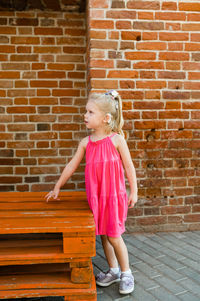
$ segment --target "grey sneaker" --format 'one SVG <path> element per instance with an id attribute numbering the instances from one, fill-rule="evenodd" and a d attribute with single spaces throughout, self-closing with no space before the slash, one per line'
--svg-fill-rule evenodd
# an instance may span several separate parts
<path id="1" fill-rule="evenodd" d="M 110 270 L 106 273 L 100 272 L 100 273 L 96 275 L 96 284 L 103 287 L 106 287 L 112 284 L 112 283 L 119 282 L 120 280 L 120 278 L 121 272 L 120 272 L 116 274 L 115 274 Z"/>
<path id="2" fill-rule="evenodd" d="M 119 293 L 122 294 L 128 294 L 134 291 L 134 278 L 132 274 L 128 275 L 123 275 L 122 273 L 121 278 L 121 279 L 119 287 Z"/>

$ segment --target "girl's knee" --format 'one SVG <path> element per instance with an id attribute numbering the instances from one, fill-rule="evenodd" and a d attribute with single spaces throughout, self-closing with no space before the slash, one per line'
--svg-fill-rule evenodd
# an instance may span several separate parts
<path id="1" fill-rule="evenodd" d="M 108 241 L 113 245 L 118 244 L 120 242 L 121 238 L 121 236 L 119 237 L 113 237 L 107 236 Z"/>

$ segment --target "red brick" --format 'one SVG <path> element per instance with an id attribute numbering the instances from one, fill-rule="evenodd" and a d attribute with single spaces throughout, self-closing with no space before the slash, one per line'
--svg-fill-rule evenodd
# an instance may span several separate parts
<path id="1" fill-rule="evenodd" d="M 166 65 L 166 69 L 169 70 L 180 70 L 181 68 L 181 64 L 185 64 L 181 62 L 182 63 L 178 62 L 168 62 L 167 60 Z"/>
<path id="2" fill-rule="evenodd" d="M 183 49 L 184 45 L 181 43 L 169 43 L 168 48 L 169 51 L 183 51 Z"/>
<path id="3" fill-rule="evenodd" d="M 155 71 L 140 71 L 140 78 L 155 78 Z"/>
<path id="4" fill-rule="evenodd" d="M 174 21 L 178 20 L 182 21 L 186 21 L 186 13 L 176 12 L 156 12 L 155 15 L 155 19 L 162 20 L 167 20 Z"/>
<path id="5" fill-rule="evenodd" d="M 158 40 L 158 34 L 159 33 L 155 32 L 150 31 L 152 32 L 146 32 L 146 31 L 142 33 L 142 40 Z"/>
<path id="6" fill-rule="evenodd" d="M 91 48 L 104 49 L 115 49 L 116 51 L 118 43 L 119 42 L 113 41 L 107 41 L 103 40 L 105 41 L 97 40 L 91 40 Z"/>
<path id="7" fill-rule="evenodd" d="M 200 21 L 200 15 L 196 13 L 190 13 L 192 14 L 188 13 L 187 16 L 187 21 L 198 21 L 196 22 Z"/>
<path id="8" fill-rule="evenodd" d="M 92 59 L 90 62 L 90 66 L 92 67 L 99 68 L 114 68 L 114 61 L 112 60 L 96 60 Z"/>
<path id="9" fill-rule="evenodd" d="M 51 53 L 55 54 L 63 52 L 62 51 L 61 47 L 51 46 L 52 47 L 46 46 L 35 46 L 33 51 L 35 52 L 33 53 L 40 53 L 38 54 L 42 53 L 40 54 L 45 53 Z"/>
<path id="10" fill-rule="evenodd" d="M 200 10 L 200 3 L 194 2 L 188 2 L 190 3 L 184 2 L 186 3 L 182 2 L 184 3 L 179 3 L 179 10 L 182 11 L 195 11 L 199 12 Z"/>
<path id="11" fill-rule="evenodd" d="M 154 15 L 153 12 L 144 12 L 138 11 L 138 19 L 153 20 L 154 19 Z"/>
<path id="12" fill-rule="evenodd" d="M 110 78 L 137 78 L 138 76 L 138 72 L 136 71 L 132 71 L 120 70 L 118 71 L 109 71 L 107 77 Z"/>
<path id="13" fill-rule="evenodd" d="M 177 10 L 177 2 L 163 2 L 162 5 L 162 10 L 170 10 L 174 11 Z"/>
<path id="14" fill-rule="evenodd" d="M 185 72 L 180 72 L 164 71 L 159 71 L 158 74 L 158 78 L 173 79 L 185 79 Z"/>
<path id="15" fill-rule="evenodd" d="M 164 69 L 164 63 L 162 62 L 156 62 L 152 61 L 154 62 L 149 61 L 151 62 L 141 61 L 143 62 L 138 62 L 133 64 L 134 69 Z"/>
<path id="16" fill-rule="evenodd" d="M 118 87 L 118 81 L 116 80 L 93 80 L 92 78 L 91 83 L 91 87 L 97 89 L 113 89 L 111 88 L 117 89 Z"/>
<path id="17" fill-rule="evenodd" d="M 185 215 L 184 218 L 184 222 L 187 223 L 193 223 L 198 222 L 199 224 L 200 220 L 200 214 L 188 214 L 190 215 Z"/>
<path id="18" fill-rule="evenodd" d="M 106 71 L 105 70 L 97 69 L 91 69 L 90 72 L 91 77 L 94 78 L 105 78 L 106 76 Z"/>
<path id="19" fill-rule="evenodd" d="M 160 91 L 151 90 L 153 91 L 149 90 L 151 91 L 145 91 L 145 98 L 148 99 L 160 99 L 161 98 L 161 94 Z"/>
<path id="20" fill-rule="evenodd" d="M 173 111 L 167 111 L 163 112 L 159 112 L 159 118 L 162 119 L 188 119 L 189 117 L 189 112 Z"/>
<path id="21" fill-rule="evenodd" d="M 141 52 L 125 52 L 125 58 L 131 60 L 155 60 L 156 58 L 156 53 L 152 52 L 143 52 L 139 51 Z"/>
<path id="22" fill-rule="evenodd" d="M 188 79 L 191 80 L 199 80 L 200 78 L 200 72 L 188 72 Z"/>
<path id="23" fill-rule="evenodd" d="M 20 73 L 15 71 L 0 71 L 0 78 L 3 79 L 15 79 L 20 78 Z"/>
<path id="24" fill-rule="evenodd" d="M 159 59 L 162 60 L 170 60 L 174 61 L 172 60 L 179 61 L 188 61 L 189 59 L 189 53 L 182 53 L 178 52 L 180 53 L 170 52 L 160 52 L 159 55 Z"/>
<path id="25" fill-rule="evenodd" d="M 85 29 L 65 29 L 65 35 L 72 36 L 85 36 Z"/>
<path id="26" fill-rule="evenodd" d="M 136 40 L 139 35 L 140 37 L 140 33 L 136 32 L 128 31 L 121 31 L 121 39 L 124 40 Z"/>
<path id="27" fill-rule="evenodd" d="M 111 10 L 106 13 L 106 18 L 121 19 L 129 19 L 133 20 L 136 19 L 136 13 L 135 11 L 125 10 L 126 11 L 122 10 L 118 11 L 116 10 Z"/>
<path id="28" fill-rule="evenodd" d="M 7 107 L 7 113 L 12 114 L 25 114 L 23 113 L 27 114 L 34 113 L 36 112 L 35 107 L 31 106 L 14 106 L 12 107 Z"/>
<path id="29" fill-rule="evenodd" d="M 200 33 L 195 33 L 191 34 L 191 41 L 196 42 L 200 42 Z"/>
<path id="30" fill-rule="evenodd" d="M 160 2 L 158 1 L 150 1 L 152 2 L 146 1 L 139 1 L 135 0 L 137 1 L 130 0 L 132 1 L 128 1 L 127 6 L 128 9 L 136 9 L 149 10 L 147 9 L 152 10 L 156 10 L 160 9 Z"/>
<path id="31" fill-rule="evenodd" d="M 133 89 L 135 86 L 135 82 L 130 80 L 121 80 L 120 83 L 120 88 L 125 89 Z"/>
<path id="32" fill-rule="evenodd" d="M 90 0 L 90 6 L 88 7 L 93 8 L 99 8 L 103 9 L 104 8 L 108 8 L 109 4 L 109 0 Z"/>
<path id="33" fill-rule="evenodd" d="M 119 29 L 131 29 L 132 28 L 131 25 L 131 21 L 117 21 L 116 24 L 116 28 Z"/>
<path id="34" fill-rule="evenodd" d="M 0 34 L 4 34 L 8 35 L 12 34 L 10 35 L 16 35 L 16 27 L 10 27 L 6 26 L 6 27 L 1 26 L 0 29 Z"/>
<path id="35" fill-rule="evenodd" d="M 199 23 L 187 23 L 182 25 L 182 30 L 185 31 L 199 31 Z"/>
<path id="36" fill-rule="evenodd" d="M 11 55 L 10 58 L 11 61 L 27 61 L 31 62 L 34 61 L 38 61 L 38 55 L 36 54 L 31 54 L 21 55 L 17 54 L 19 55 Z"/>
<path id="37" fill-rule="evenodd" d="M 164 108 L 164 103 L 159 101 L 135 101 L 134 104 L 134 109 L 138 109 L 145 110 L 145 109 L 150 110 L 148 109 L 153 110 L 159 110 Z"/>
<path id="38" fill-rule="evenodd" d="M 136 30 L 134 29 L 145 30 L 156 30 L 154 31 L 164 30 L 164 23 L 162 22 L 155 22 L 157 21 L 152 22 L 148 21 L 150 22 L 144 21 L 134 21 L 133 24 L 133 29 Z"/>
<path id="39" fill-rule="evenodd" d="M 200 90 L 200 82 L 193 82 L 189 81 L 191 82 L 185 82 L 184 84 L 184 88 L 188 90 Z"/>
<path id="40" fill-rule="evenodd" d="M 105 20 L 105 19 L 103 20 L 91 20 L 90 23 L 90 27 L 94 29 L 114 29 L 114 22 L 110 20 Z"/>
<path id="41" fill-rule="evenodd" d="M 139 42 L 136 44 L 136 48 L 139 50 L 166 50 L 167 46 L 167 44 L 162 42 Z"/>
<path id="42" fill-rule="evenodd" d="M 47 27 L 37 27 L 35 28 L 34 29 L 34 34 L 37 35 L 45 35 L 49 36 L 54 35 L 52 36 L 56 35 L 54 36 L 58 35 L 62 35 L 63 33 L 63 32 L 62 28 L 57 28 L 51 27 L 53 28 Z"/>
<path id="43" fill-rule="evenodd" d="M 121 91 L 120 94 L 123 100 L 124 99 L 143 99 L 143 92 L 141 91 Z"/>
<path id="44" fill-rule="evenodd" d="M 65 78 L 66 76 L 65 72 L 63 71 L 39 71 L 38 74 L 38 78 Z"/>
<path id="45" fill-rule="evenodd" d="M 160 32 L 159 35 L 160 40 L 165 41 L 188 41 L 189 39 L 189 34 L 187 33 L 178 33 L 164 32 Z"/>
<path id="46" fill-rule="evenodd" d="M 90 30 L 90 38 L 93 39 L 106 39 L 106 31 L 100 31 Z"/>
<path id="47" fill-rule="evenodd" d="M 52 94 L 54 96 L 75 96 L 79 97 L 80 95 L 80 90 L 72 89 L 53 89 Z"/>
<path id="48" fill-rule="evenodd" d="M 166 87 L 166 82 L 164 81 L 152 81 L 148 80 L 150 81 L 137 81 L 136 83 L 136 87 L 139 89 L 161 89 Z"/>
<path id="49" fill-rule="evenodd" d="M 16 37 L 11 37 L 11 44 L 27 44 L 32 45 L 41 43 L 40 42 L 40 41 L 39 37 L 27 36 L 28 37 L 18 36 L 14 36 Z"/>
<path id="50" fill-rule="evenodd" d="M 166 99 L 189 99 L 190 97 L 190 92 L 186 92 L 176 91 L 175 92 L 171 91 L 163 91 L 163 98 Z"/>
<path id="51" fill-rule="evenodd" d="M 165 128 L 166 124 L 166 122 L 164 121 L 135 121 L 134 123 L 135 129 L 154 129 Z"/>

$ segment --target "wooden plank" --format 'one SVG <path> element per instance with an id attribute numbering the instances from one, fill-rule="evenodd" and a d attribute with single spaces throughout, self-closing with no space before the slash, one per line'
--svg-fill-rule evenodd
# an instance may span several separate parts
<path id="1" fill-rule="evenodd" d="M 6 199 L 12 202 L 16 200 L 23 199 L 24 201 L 35 200 L 41 199 L 45 201 L 45 194 L 46 196 L 47 192 L 1 192 L 0 195 L 0 202 Z M 67 191 L 63 192 L 60 192 L 59 197 L 60 199 L 67 200 L 75 201 L 78 200 L 87 200 L 86 192 L 84 191 Z"/>
<path id="2" fill-rule="evenodd" d="M 0 225 L 0 234 L 17 233 L 40 233 L 63 232 L 70 232 L 74 231 L 81 232 L 89 231 L 93 232 L 95 227 L 93 218 L 91 217 L 84 218 L 84 217 L 79 218 L 77 224 L 77 217 L 68 217 L 67 219 L 62 217 L 53 218 L 49 217 L 29 219 L 13 219 L 15 218 L 1 220 Z"/>
<path id="3" fill-rule="evenodd" d="M 81 251 L 81 253 L 86 255 L 89 256 L 95 256 L 95 238 L 94 236 L 88 237 L 69 237 L 65 232 L 63 239 L 63 250 L 65 254 L 72 254 L 80 253 L 80 249 Z"/>
<path id="4" fill-rule="evenodd" d="M 0 275 L 0 290 L 8 290 L 41 289 L 51 289 L 58 288 L 56 289 L 73 288 L 87 288 L 91 285 L 87 283 L 76 283 L 76 284 L 71 282 L 71 277 L 70 272 L 63 272 L 65 273 L 60 272 L 56 272 L 54 273 L 42 273 L 36 274 L 14 275 Z"/>
<path id="5" fill-rule="evenodd" d="M 69 210 L 78 209 L 89 210 L 88 203 L 85 201 L 78 202 L 60 201 L 55 202 L 57 201 L 47 203 L 42 201 L 37 200 L 39 201 L 35 202 L 20 202 L 18 201 L 13 203 L 9 202 L 2 202 L 0 205 L 0 210 L 28 210 L 28 209 L 32 210 L 36 210 L 41 209 L 39 210 L 62 209 Z"/>
<path id="6" fill-rule="evenodd" d="M 28 211 L 0 211 L 0 219 L 9 218 L 27 218 L 44 217 L 42 216 L 49 217 L 68 217 L 72 216 L 77 217 L 92 217 L 92 213 L 88 210 L 62 210 L 58 209 L 60 210 L 51 210 L 42 211 L 38 210 L 33 211 L 31 210 L 27 212 Z"/>
<path id="7" fill-rule="evenodd" d="M 34 298 L 39 297 L 54 296 L 65 296 L 65 300 L 68 301 L 72 301 L 70 300 L 77 301 L 96 301 L 96 288 L 95 279 L 93 275 L 93 281 L 92 279 L 91 287 L 82 289 L 82 288 L 59 289 L 55 288 L 49 289 L 35 289 L 29 290 L 31 289 L 9 290 L 0 290 L 0 298 L 2 299 L 15 298 Z"/>

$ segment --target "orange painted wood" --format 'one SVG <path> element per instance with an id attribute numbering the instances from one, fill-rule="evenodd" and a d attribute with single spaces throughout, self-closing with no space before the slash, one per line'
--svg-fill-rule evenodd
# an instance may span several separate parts
<path id="1" fill-rule="evenodd" d="M 95 227 L 93 217 L 88 205 L 85 192 L 76 192 L 62 192 L 59 201 L 52 200 L 48 203 L 44 200 L 45 192 L 28 192 L 0 193 L 0 237 L 1 241 L 0 248 L 0 298 L 38 297 L 41 296 L 64 296 L 66 300 L 96 300 L 96 289 L 91 260 L 91 257 L 95 255 Z"/>
<path id="2" fill-rule="evenodd" d="M 38 289 L 30 290 L 26 289 L 14 290 L 16 289 L 10 290 L 0 290 L 0 299 L 15 298 L 25 298 L 32 297 L 32 298 L 36 297 L 55 296 L 64 296 L 66 301 L 73 301 L 71 300 L 78 301 L 80 300 L 85 301 L 83 300 L 92 301 L 96 301 L 97 299 L 96 290 L 96 286 L 94 276 L 93 277 L 92 282 L 90 288 L 80 289 L 82 288 L 73 288 L 69 289 L 64 288 L 60 289 L 55 288 L 49 289 Z"/>

